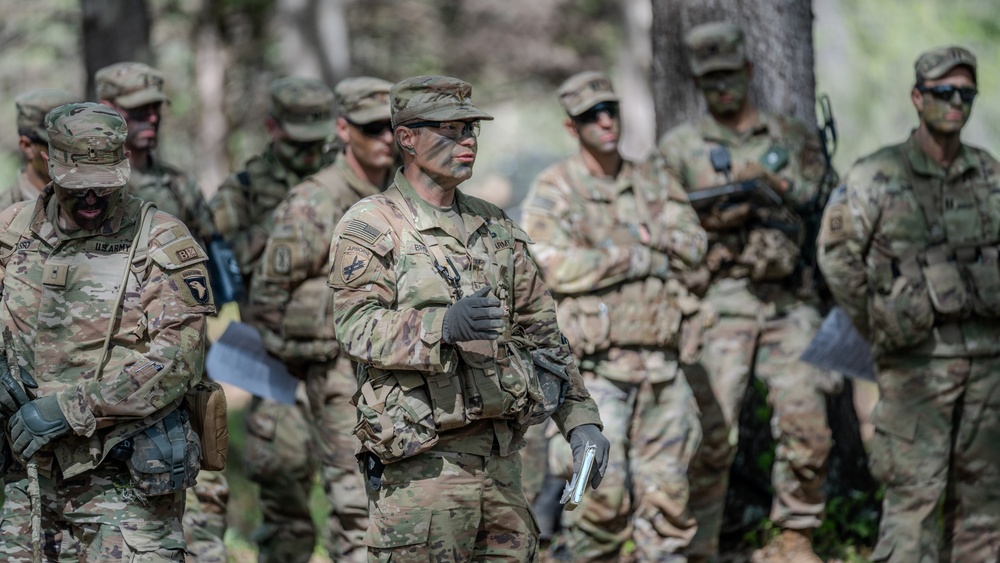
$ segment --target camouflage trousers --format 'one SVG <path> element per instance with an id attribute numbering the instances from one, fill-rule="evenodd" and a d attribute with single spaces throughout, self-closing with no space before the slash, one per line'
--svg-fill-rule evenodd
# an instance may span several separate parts
<path id="1" fill-rule="evenodd" d="M 530 426 L 524 435 L 525 447 L 520 450 L 523 466 L 522 487 L 530 505 L 534 505 L 535 500 L 541 492 L 545 475 L 548 469 L 548 447 L 549 439 L 546 434 L 548 423 L 544 423 Z"/>
<path id="2" fill-rule="evenodd" d="M 563 537 L 574 562 L 595 561 L 618 561 L 622 547 L 629 540 L 633 540 L 635 561 L 658 561 L 683 551 L 695 532 L 695 522 L 687 508 L 689 495 L 688 466 L 701 438 L 694 398 L 684 375 L 677 367 L 675 354 L 658 351 L 645 351 L 660 358 L 668 357 L 660 373 L 647 369 L 648 378 L 640 382 L 616 381 L 597 374 L 585 367 L 582 371 L 586 386 L 598 406 L 604 434 L 610 442 L 609 461 L 604 478 L 598 490 L 588 490 L 582 502 L 575 510 L 562 512 Z M 562 435 L 553 438 L 550 444 L 550 462 L 554 473 L 569 479 L 572 474 L 572 451 Z M 598 366 L 612 367 L 614 362 L 596 361 Z M 588 358 L 581 365 L 587 366 Z"/>
<path id="3" fill-rule="evenodd" d="M 260 486 L 261 527 L 253 532 L 252 537 L 258 544 L 259 562 L 304 563 L 310 559 L 316 543 L 316 531 L 308 504 L 316 469 L 316 461 L 312 451 L 312 441 L 309 415 L 303 401 L 289 405 L 254 397 L 248 410 L 246 420 L 247 432 L 243 463 L 248 478 Z"/>
<path id="4" fill-rule="evenodd" d="M 764 321 L 748 316 L 723 315 L 705 332 L 700 362 L 690 370 L 688 379 L 697 398 L 704 440 L 691 465 L 691 509 L 698 523 L 698 529 L 689 549 L 690 554 L 711 556 L 717 553 L 731 465 L 737 452 L 740 410 L 751 377 L 756 376 L 768 387 L 768 402 L 772 409 L 771 428 L 776 447 L 771 476 L 774 493 L 770 518 L 778 527 L 789 529 L 813 529 L 821 524 L 825 507 L 823 488 L 826 472 L 826 460 L 832 445 L 831 432 L 827 423 L 824 387 L 829 378 L 817 369 L 797 360 L 819 328 L 821 319 L 816 307 L 795 302 L 779 315 L 772 314 Z M 748 292 L 736 296 L 751 310 L 758 302 Z"/>
<path id="5" fill-rule="evenodd" d="M 72 561 L 183 562 L 185 557 L 185 545 L 181 522 L 184 500 L 183 493 L 143 497 L 134 489 L 127 469 L 118 462 L 106 462 L 94 470 L 66 479 L 40 477 L 41 529 L 43 559 L 47 561 Z M 6 475 L 5 500 L 0 517 L 0 560 L 12 563 L 27 563 L 32 561 L 31 499 L 29 495 L 29 480 L 24 473 L 11 472 Z"/>
<path id="6" fill-rule="evenodd" d="M 372 563 L 390 561 L 394 563 L 425 562 L 454 563 L 476 561 L 532 563 L 537 558 L 538 529 L 521 488 L 521 460 L 518 452 L 505 457 L 431 451 L 385 466 L 379 490 L 367 487 L 371 518 L 365 542 L 369 547 L 367 560 Z"/>
<path id="7" fill-rule="evenodd" d="M 880 395 L 872 416 L 875 429 L 870 457 L 871 474 L 886 486 L 878 542 L 871 559 L 876 562 L 914 562 L 918 561 L 975 563 L 996 562 L 1000 553 L 1000 386 L 1000 358 L 931 358 L 900 354 L 880 359 L 877 372 Z"/>
<path id="8" fill-rule="evenodd" d="M 200 563 L 224 563 L 228 562 L 224 540 L 227 524 L 227 506 L 230 492 L 228 483 L 222 471 L 201 471 L 198 476 L 196 485 L 186 491 L 186 502 L 182 520 L 184 533 L 188 548 L 189 556 L 188 561 Z"/>
<path id="9" fill-rule="evenodd" d="M 314 423 L 321 478 L 330 509 L 327 520 L 328 536 L 327 550 L 335 561 L 348 563 L 367 561 L 367 550 L 363 541 L 368 525 L 368 501 L 355 453 L 359 442 L 352 432 L 357 420 L 356 409 L 349 403 L 357 388 L 357 380 L 351 362 L 345 357 L 340 357 L 332 364 L 321 364 L 310 366 L 306 380 L 312 418 Z"/>

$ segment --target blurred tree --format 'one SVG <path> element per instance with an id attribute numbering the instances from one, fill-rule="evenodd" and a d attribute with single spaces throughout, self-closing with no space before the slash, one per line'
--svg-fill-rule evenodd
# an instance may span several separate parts
<path id="1" fill-rule="evenodd" d="M 105 66 L 122 61 L 136 61 L 152 64 L 152 54 L 150 46 L 150 14 L 145 0 L 80 0 L 82 12 L 83 43 L 84 59 L 87 79 L 86 96 L 92 100 L 96 99 L 95 85 L 93 79 L 94 73 Z"/>
<path id="2" fill-rule="evenodd" d="M 748 58 L 754 63 L 754 75 L 751 85 L 751 103 L 762 109 L 795 116 L 809 123 L 815 122 L 815 88 L 812 28 L 813 18 L 811 2 L 798 0 L 653 0 L 653 50 L 652 83 L 659 135 L 681 122 L 698 117 L 705 111 L 702 97 L 695 87 L 687 63 L 683 40 L 684 34 L 694 26 L 713 21 L 733 21 L 744 29 Z"/>

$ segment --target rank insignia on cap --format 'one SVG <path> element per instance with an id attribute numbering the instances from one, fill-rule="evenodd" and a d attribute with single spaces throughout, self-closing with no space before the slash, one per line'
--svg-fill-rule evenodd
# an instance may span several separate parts
<path id="1" fill-rule="evenodd" d="M 198 270 L 189 274 L 184 275 L 183 280 L 196 302 L 200 304 L 204 304 L 208 302 L 210 294 L 208 287 L 207 277 Z"/>

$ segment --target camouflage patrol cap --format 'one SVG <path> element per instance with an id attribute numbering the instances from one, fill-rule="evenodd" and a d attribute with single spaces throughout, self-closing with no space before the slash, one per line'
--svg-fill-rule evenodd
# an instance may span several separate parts
<path id="1" fill-rule="evenodd" d="M 409 78 L 395 84 L 390 88 L 391 118 L 393 127 L 419 121 L 480 120 L 493 120 L 492 116 L 475 107 L 471 98 L 472 88 L 470 84 L 459 79 L 450 77 L 426 75 Z"/>
<path id="2" fill-rule="evenodd" d="M 22 93 L 15 98 L 17 117 L 17 127 L 19 134 L 31 137 L 35 140 L 48 141 L 48 135 L 45 125 L 45 116 L 49 111 L 58 106 L 65 104 L 79 101 L 80 97 L 67 91 L 59 89 L 40 89 Z"/>
<path id="3" fill-rule="evenodd" d="M 51 178 L 59 186 L 70 189 L 83 189 L 107 187 L 120 187 L 126 184 L 130 175 L 130 166 L 125 153 L 124 145 L 127 134 L 127 127 L 124 119 L 117 111 L 102 104 L 87 102 L 62 105 L 48 112 L 45 122 L 49 137 L 48 166 Z"/>
<path id="4" fill-rule="evenodd" d="M 351 122 L 357 124 L 365 124 L 380 121 L 390 120 L 391 116 L 389 101 L 389 93 L 392 83 L 378 78 L 368 77 L 354 77 L 342 80 L 334 87 L 334 92 L 341 115 Z"/>
<path id="5" fill-rule="evenodd" d="M 271 114 L 281 125 L 290 138 L 297 141 L 319 141 L 334 135 L 334 125 L 333 110 L 334 94 L 324 83 L 316 79 L 297 77 L 285 77 L 273 81 L 270 86 L 271 104 Z"/>
<path id="6" fill-rule="evenodd" d="M 934 80 L 940 78 L 956 66 L 967 66 L 972 72 L 974 80 L 976 76 L 976 57 L 967 49 L 957 46 L 951 46 L 938 48 L 925 52 L 919 56 L 915 63 L 915 70 L 916 80 L 919 84 L 925 80 Z"/>
<path id="7" fill-rule="evenodd" d="M 164 77 L 160 71 L 145 64 L 137 62 L 121 62 L 103 68 L 97 71 L 95 78 L 97 92 L 99 100 L 107 100 L 126 109 L 130 109 L 153 103 L 169 101 L 163 91 Z"/>
<path id="8" fill-rule="evenodd" d="M 692 74 L 697 78 L 710 72 L 722 70 L 738 70 L 743 68 L 746 62 L 746 58 L 742 29 L 738 26 L 728 22 L 715 22 L 696 26 L 687 33 L 684 39 L 684 43 L 687 49 L 688 60 Z"/>
<path id="9" fill-rule="evenodd" d="M 610 77 L 603 73 L 595 71 L 584 71 L 571 76 L 562 83 L 557 91 L 561 105 L 571 117 L 575 117 L 601 102 L 618 102 L 619 98 L 614 92 Z"/>

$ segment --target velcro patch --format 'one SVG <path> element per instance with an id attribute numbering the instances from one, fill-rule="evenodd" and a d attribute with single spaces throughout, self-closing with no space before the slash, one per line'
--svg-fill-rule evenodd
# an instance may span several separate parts
<path id="1" fill-rule="evenodd" d="M 290 273 L 292 264 L 292 249 L 286 244 L 275 244 L 272 251 L 272 268 L 275 273 L 285 275 Z"/>
<path id="2" fill-rule="evenodd" d="M 186 295 L 182 289 L 181 293 L 185 300 L 191 304 L 205 305 L 209 302 L 211 295 L 208 279 L 205 271 L 198 269 L 189 269 L 180 274 L 181 279 L 187 289 L 188 293 Z"/>
<path id="3" fill-rule="evenodd" d="M 344 234 L 352 236 L 361 241 L 373 244 L 386 233 L 382 230 L 368 222 L 358 219 L 352 219 L 348 224 L 344 230 Z"/>
<path id="4" fill-rule="evenodd" d="M 358 287 L 366 285 L 374 279 L 376 271 L 372 266 L 374 255 L 371 250 L 349 240 L 341 239 L 330 275 L 330 281 L 332 285 Z"/>

